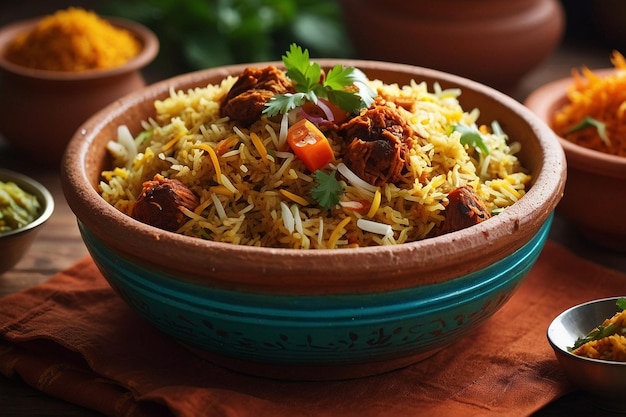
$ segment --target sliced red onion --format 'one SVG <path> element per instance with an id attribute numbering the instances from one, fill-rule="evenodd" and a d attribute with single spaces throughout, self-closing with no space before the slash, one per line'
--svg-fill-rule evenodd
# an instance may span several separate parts
<path id="1" fill-rule="evenodd" d="M 325 114 L 328 121 L 334 121 L 334 115 L 329 107 L 322 100 L 318 100 L 316 104 Z"/>
<path id="2" fill-rule="evenodd" d="M 316 117 L 309 114 L 303 110 L 301 109 L 299 113 L 303 118 L 305 118 L 313 123 L 318 126 L 325 122 L 326 121 L 324 118 L 320 117 Z"/>

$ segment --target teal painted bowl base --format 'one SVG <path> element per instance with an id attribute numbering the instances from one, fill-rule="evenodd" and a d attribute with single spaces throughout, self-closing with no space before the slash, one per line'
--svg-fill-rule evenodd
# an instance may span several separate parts
<path id="1" fill-rule="evenodd" d="M 203 287 L 133 263 L 104 245 L 79 223 L 82 236 L 96 264 L 111 286 L 131 308 L 159 330 L 171 336 L 192 352 L 216 364 L 242 373 L 273 378 L 296 380 L 337 380 L 375 375 L 404 367 L 425 359 L 457 341 L 478 327 L 508 301 L 536 261 L 545 243 L 552 221 L 551 216 L 531 240 L 509 256 L 479 271 L 443 283 L 382 293 L 306 296 L 255 294 Z"/>
<path id="2" fill-rule="evenodd" d="M 287 364 L 265 363 L 212 353 L 181 342 L 182 346 L 197 356 L 221 367 L 246 375 L 279 380 L 304 381 L 332 381 L 362 378 L 395 371 L 427 359 L 448 346 L 440 346 L 427 351 L 420 351 L 416 353 L 396 358 L 378 359 L 374 356 L 368 362 L 360 363 L 327 364 L 323 365 L 317 364 Z"/>

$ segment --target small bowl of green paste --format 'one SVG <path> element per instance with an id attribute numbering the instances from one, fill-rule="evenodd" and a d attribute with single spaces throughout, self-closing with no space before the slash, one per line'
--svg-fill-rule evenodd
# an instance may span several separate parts
<path id="1" fill-rule="evenodd" d="M 31 246 L 40 228 L 52 215 L 54 208 L 54 201 L 49 191 L 42 185 L 31 178 L 16 172 L 0 169 L 0 275 L 14 267 Z"/>

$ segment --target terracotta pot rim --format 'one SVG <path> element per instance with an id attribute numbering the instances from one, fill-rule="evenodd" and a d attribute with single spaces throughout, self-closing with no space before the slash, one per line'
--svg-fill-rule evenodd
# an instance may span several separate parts
<path id="1" fill-rule="evenodd" d="M 115 77 L 119 75 L 138 70 L 149 64 L 156 56 L 159 50 L 159 41 L 155 33 L 143 25 L 126 19 L 115 17 L 101 17 L 117 27 L 131 31 L 141 42 L 143 46 L 139 54 L 120 66 L 107 69 L 98 69 L 79 71 L 55 71 L 29 68 L 14 63 L 6 59 L 4 55 L 5 45 L 14 39 L 17 34 L 36 26 L 45 15 L 12 23 L 0 29 L 0 68 L 10 73 L 21 77 L 42 80 L 73 82 Z"/>

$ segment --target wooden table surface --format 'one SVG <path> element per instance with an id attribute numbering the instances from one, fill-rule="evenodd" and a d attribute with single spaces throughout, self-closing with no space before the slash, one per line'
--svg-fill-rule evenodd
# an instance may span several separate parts
<path id="1" fill-rule="evenodd" d="M 74 216 L 64 200 L 57 169 L 42 169 L 31 165 L 0 139 L 0 167 L 15 170 L 30 175 L 45 185 L 54 196 L 56 204 L 54 215 L 40 232 L 32 247 L 26 255 L 12 270 L 0 275 L 0 307 L 2 302 L 2 297 L 31 287 L 47 279 L 56 273 L 66 269 L 88 253 L 79 235 Z M 47 396 L 29 387 L 19 380 L 11 380 L 0 376 L 0 416 L 84 416 L 98 416 L 99 414 Z M 515 90 L 507 93 L 521 101 L 535 88 L 549 81 L 568 76 L 572 68 L 584 65 L 594 68 L 610 66 L 609 60 L 610 50 L 594 47 L 563 45 L 556 53 L 523 80 Z M 565 245 L 580 256 L 586 257 L 598 263 L 626 273 L 626 258 L 625 254 L 613 253 L 593 246 L 581 239 L 567 222 L 557 216 L 549 237 Z M 573 393 L 557 401 L 536 413 L 536 417 L 559 416 L 566 415 L 570 417 L 582 416 L 611 415 L 596 409 L 580 393 Z"/>

